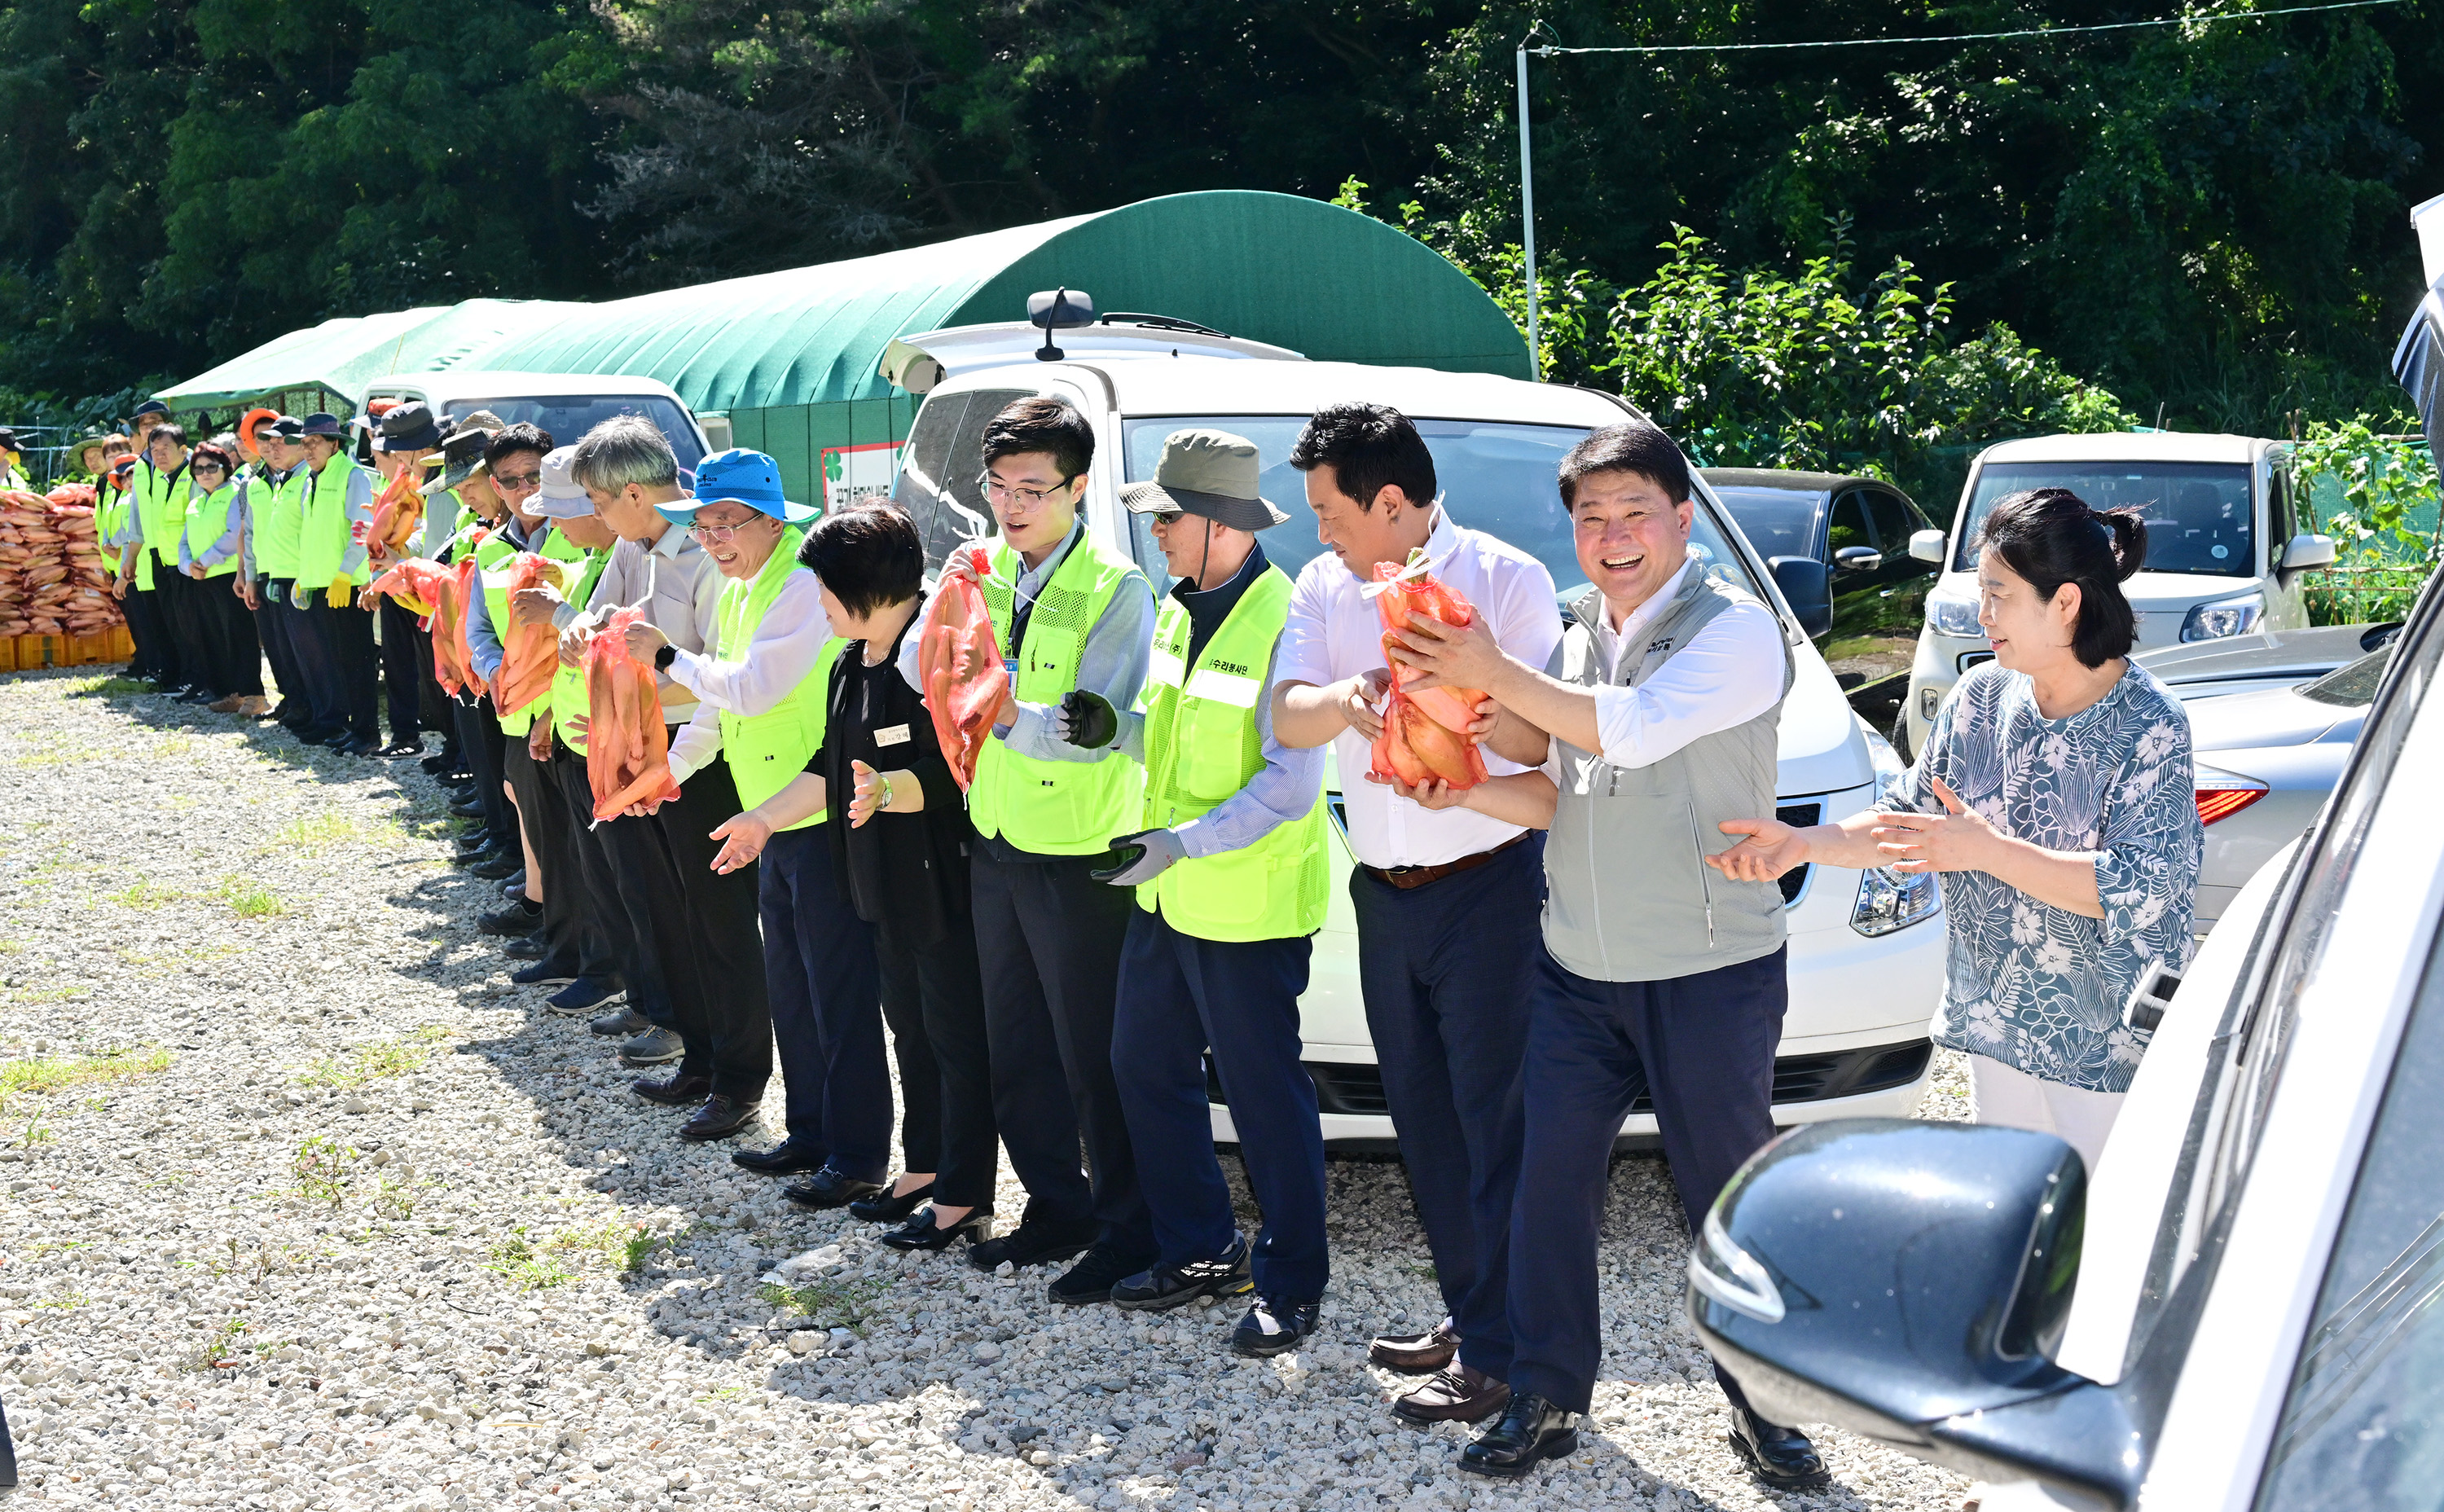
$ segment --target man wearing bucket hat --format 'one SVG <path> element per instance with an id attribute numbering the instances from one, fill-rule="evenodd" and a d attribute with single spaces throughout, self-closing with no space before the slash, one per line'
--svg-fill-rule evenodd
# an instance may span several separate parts
<path id="1" fill-rule="evenodd" d="M 1256 540 L 1287 515 L 1258 494 L 1259 458 L 1254 443 L 1225 432 L 1191 428 L 1168 436 L 1154 479 L 1120 490 L 1130 512 L 1149 517 L 1176 584 L 1157 619 L 1143 711 L 1115 710 L 1091 691 L 1074 691 L 1063 705 L 1066 738 L 1083 747 L 1116 743 L 1147 769 L 1140 830 L 1110 841 L 1117 861 L 1093 876 L 1136 894 L 1120 965 L 1111 1056 L 1139 1167 L 1163 1173 L 1145 1187 L 1161 1258 L 1111 1287 L 1115 1306 L 1148 1311 L 1257 1294 L 1231 1338 L 1235 1354 L 1266 1357 L 1295 1348 L 1315 1327 L 1327 1275 L 1323 1151 L 1314 1082 L 1301 1064 L 1299 1004 L 1328 897 L 1322 789 L 1327 761 L 1322 749 L 1288 749 L 1274 740 L 1267 691 L 1293 585 Z M 1214 1153 L 1205 1069 L 1207 1055 L 1225 1090 L 1264 1229 L 1253 1242 L 1236 1231 L 1229 1189 Z"/>
<path id="2" fill-rule="evenodd" d="M 487 452 L 491 439 L 507 426 L 491 411 L 477 411 L 460 419 L 445 437 L 440 452 L 423 462 L 431 474 L 419 487 L 426 500 L 426 524 L 418 553 L 451 565 L 473 548 L 475 532 L 489 529 L 507 510 L 486 477 Z M 464 790 L 470 802 L 454 809 L 464 817 L 480 817 L 486 825 L 480 836 L 503 836 L 514 833 L 514 819 L 504 792 L 502 738 L 496 722 L 481 698 L 451 700 L 435 683 L 432 691 L 440 700 L 447 731 L 443 752 L 423 762 L 426 770 Z"/>
<path id="3" fill-rule="evenodd" d="M 293 732 L 304 730 L 310 722 L 306 678 L 295 640 L 300 618 L 287 601 L 293 594 L 302 525 L 303 464 L 302 423 L 292 417 L 276 414 L 253 431 L 258 462 L 243 499 L 248 566 L 241 574 L 252 588 L 248 602 L 282 700 L 268 714 Z"/>
<path id="4" fill-rule="evenodd" d="M 348 754 L 370 757 L 380 750 L 380 668 L 371 618 L 355 607 L 356 591 L 370 580 L 365 545 L 354 538 L 356 526 L 369 524 L 374 494 L 373 477 L 344 455 L 350 441 L 348 428 L 329 412 L 306 416 L 300 438 L 306 455 L 295 597 L 309 625 L 298 647 L 310 689 L 322 695 L 306 736 Z"/>
<path id="5" fill-rule="evenodd" d="M 655 943 L 678 1016 L 686 1055 L 671 1077 L 636 1082 L 638 1096 L 672 1106 L 701 1102 L 680 1134 L 696 1140 L 727 1138 L 753 1118 L 765 1091 L 777 1032 L 787 1087 L 787 1141 L 747 1164 L 776 1172 L 812 1169 L 783 1194 L 813 1208 L 839 1207 L 876 1189 L 887 1169 L 891 1121 L 879 974 L 870 930 L 839 894 L 819 817 L 774 835 L 759 860 L 716 870 L 721 848 L 711 833 L 771 797 L 799 775 L 823 741 L 828 670 L 844 642 L 833 636 L 815 579 L 796 559 L 813 507 L 787 500 L 776 462 L 765 453 L 736 448 L 706 457 L 696 470 L 695 493 L 657 506 L 663 518 L 690 528 L 725 580 L 712 647 L 687 651 L 655 622 L 641 621 L 627 632 L 630 654 L 652 661 L 698 699 L 698 710 L 673 742 L 669 763 L 682 793 L 654 811 L 694 926 L 681 941 L 657 932 Z"/>

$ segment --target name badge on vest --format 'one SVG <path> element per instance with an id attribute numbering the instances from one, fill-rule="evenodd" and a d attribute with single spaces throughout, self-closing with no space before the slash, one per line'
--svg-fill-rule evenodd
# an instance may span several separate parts
<path id="1" fill-rule="evenodd" d="M 1014 656 L 1007 656 L 1002 659 L 1006 675 L 1014 682 L 1018 674 L 1019 669 L 1018 659 Z"/>
<path id="2" fill-rule="evenodd" d="M 873 738 L 877 747 L 887 747 L 906 743 L 911 740 L 911 727 L 905 723 L 890 727 L 878 728 L 873 731 Z"/>

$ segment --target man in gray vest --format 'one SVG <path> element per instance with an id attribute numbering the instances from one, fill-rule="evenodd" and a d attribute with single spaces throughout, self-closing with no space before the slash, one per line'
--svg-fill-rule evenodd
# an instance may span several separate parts
<path id="1" fill-rule="evenodd" d="M 1717 823 L 1773 809 L 1778 714 L 1793 668 L 1778 616 L 1749 593 L 1712 577 L 1687 554 L 1693 510 L 1688 465 L 1668 435 L 1642 419 L 1595 431 L 1564 458 L 1558 484 L 1590 587 L 1570 608 L 1560 646 L 1541 672 L 1503 655 L 1483 631 L 1416 621 L 1390 653 L 1450 686 L 1482 688 L 1500 708 L 1490 744 L 1509 760 L 1544 763 L 1559 792 L 1545 857 L 1549 890 L 1524 1068 L 1525 1142 L 1511 1226 L 1511 1266 L 1508 1305 L 1515 1341 L 1509 1407 L 1463 1451 L 1463 1469 L 1508 1479 L 1574 1449 L 1602 1358 L 1597 1243 L 1613 1143 L 1637 1096 L 1650 1091 L 1670 1169 L 1693 1235 L 1737 1166 L 1773 1136 L 1770 1082 L 1787 997 L 1782 895 L 1774 883 L 1735 883 L 1702 864 L 1707 850 L 1728 848 Z M 1804 1434 L 1756 1418 L 1734 1380 L 1715 1372 L 1734 1410 L 1731 1445 L 1777 1490 L 1823 1484 L 1826 1472 Z"/>

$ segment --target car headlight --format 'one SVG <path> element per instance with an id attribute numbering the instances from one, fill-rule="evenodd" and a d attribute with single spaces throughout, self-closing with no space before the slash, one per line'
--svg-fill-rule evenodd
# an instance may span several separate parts
<path id="1" fill-rule="evenodd" d="M 1935 914 L 1940 907 L 1938 876 L 1932 873 L 1898 873 L 1885 867 L 1862 873 L 1850 924 L 1861 936 L 1878 937 L 1909 927 Z"/>
<path id="2" fill-rule="evenodd" d="M 2181 642 L 2192 642 L 2230 637 L 2250 633 L 2263 616 L 2265 605 L 2263 593 L 2251 594 L 2198 604 L 2188 613 L 2180 632 Z"/>
<path id="3" fill-rule="evenodd" d="M 1977 601 L 1929 597 L 1925 601 L 1926 619 L 1938 634 L 1957 637 L 1984 640 L 1985 635 L 1978 618 Z"/>

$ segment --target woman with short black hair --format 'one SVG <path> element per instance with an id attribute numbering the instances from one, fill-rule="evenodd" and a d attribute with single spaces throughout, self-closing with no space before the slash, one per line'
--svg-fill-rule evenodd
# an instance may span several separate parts
<path id="1" fill-rule="evenodd" d="M 2181 704 L 2130 659 L 2136 618 L 2120 584 L 2145 562 L 2146 526 L 2134 510 L 2095 511 L 2067 489 L 2045 489 L 2009 495 L 1996 503 L 1979 536 L 1980 618 L 1995 658 L 1969 672 L 1942 705 L 1916 765 L 1879 796 L 1881 807 L 1805 829 L 1761 818 L 1720 826 L 1746 838 L 1708 862 L 1738 880 L 1769 879 L 1802 863 L 1939 873 L 1949 933 L 1948 982 L 1932 1027 L 1936 1042 L 1969 1052 L 1976 1118 L 2060 1134 L 2094 1168 L 2147 1039 L 2123 1023 L 2123 1005 L 2153 962 L 2178 971 L 2191 954 L 2193 904 L 2204 841 L 2194 800 L 2189 723 Z"/>

